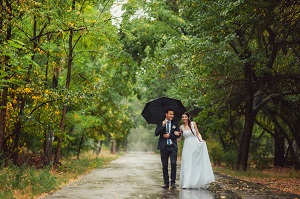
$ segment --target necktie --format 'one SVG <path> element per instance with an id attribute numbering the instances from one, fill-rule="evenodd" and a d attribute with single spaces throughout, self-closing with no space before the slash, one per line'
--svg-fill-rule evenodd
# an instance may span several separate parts
<path id="1" fill-rule="evenodd" d="M 166 128 L 167 128 L 167 132 L 170 133 L 170 121 L 167 121 Z M 170 146 L 171 144 L 170 145 L 171 140 L 169 139 L 167 139 L 167 145 Z"/>

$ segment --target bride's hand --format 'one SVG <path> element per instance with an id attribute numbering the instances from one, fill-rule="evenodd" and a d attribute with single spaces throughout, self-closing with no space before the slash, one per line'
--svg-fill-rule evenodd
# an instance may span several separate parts
<path id="1" fill-rule="evenodd" d="M 181 135 L 180 134 L 180 132 L 176 131 L 173 133 L 177 136 Z"/>

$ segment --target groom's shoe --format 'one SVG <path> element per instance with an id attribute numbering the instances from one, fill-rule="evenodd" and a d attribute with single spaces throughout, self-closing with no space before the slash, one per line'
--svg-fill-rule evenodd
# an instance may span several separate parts
<path id="1" fill-rule="evenodd" d="M 171 183 L 171 186 L 173 189 L 176 188 L 175 183 Z"/>
<path id="2" fill-rule="evenodd" d="M 165 184 L 161 187 L 164 188 L 169 188 L 169 184 Z"/>

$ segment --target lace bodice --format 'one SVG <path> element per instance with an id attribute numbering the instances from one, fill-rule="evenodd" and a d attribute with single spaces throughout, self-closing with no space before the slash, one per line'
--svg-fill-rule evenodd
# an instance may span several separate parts
<path id="1" fill-rule="evenodd" d="M 183 133 L 184 138 L 195 137 L 196 133 L 196 129 L 194 128 L 193 121 L 191 124 L 191 127 L 193 131 L 193 134 L 190 129 L 184 129 L 184 125 L 181 125 L 180 127 Z"/>

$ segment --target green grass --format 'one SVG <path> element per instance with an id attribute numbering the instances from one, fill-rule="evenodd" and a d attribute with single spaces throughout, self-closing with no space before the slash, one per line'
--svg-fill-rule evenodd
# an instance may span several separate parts
<path id="1" fill-rule="evenodd" d="M 50 167 L 39 169 L 38 170 L 33 167 L 24 166 L 20 167 L 10 165 L 6 167 L 0 166 L 0 199 L 29 199 L 34 198 L 43 194 L 51 192 L 57 190 L 62 186 L 67 183 L 78 178 L 78 177 L 87 173 L 96 168 L 101 168 L 103 167 L 116 158 L 121 154 L 111 155 L 108 154 L 97 158 L 93 158 L 86 156 L 79 160 L 73 159 L 63 160 L 63 164 L 58 168 L 54 170 Z"/>

